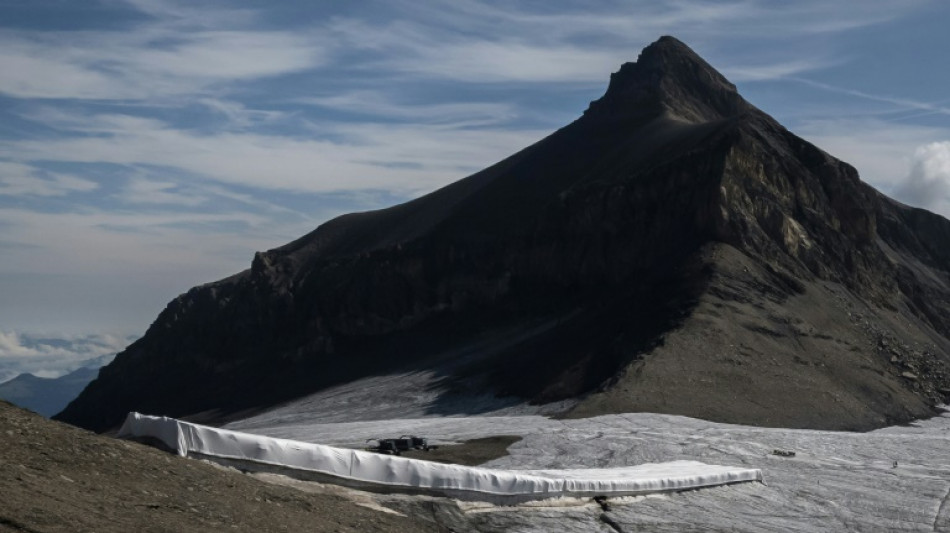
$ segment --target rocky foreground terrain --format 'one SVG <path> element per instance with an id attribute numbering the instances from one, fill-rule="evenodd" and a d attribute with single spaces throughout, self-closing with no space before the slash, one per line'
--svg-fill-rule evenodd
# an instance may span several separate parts
<path id="1" fill-rule="evenodd" d="M 265 482 L 237 472 L 169 454 L 135 442 L 117 440 L 46 419 L 0 400 L 0 531 L 33 532 L 111 532 L 298 531 L 339 532 L 390 531 L 446 531 L 425 517 L 408 516 L 362 505 L 341 495 L 309 492 Z"/>
<path id="2" fill-rule="evenodd" d="M 429 370 L 441 375 L 442 412 L 469 412 L 471 405 L 450 398 L 475 392 L 539 404 L 572 399 L 571 417 L 630 412 L 657 412 L 761 426 L 863 430 L 931 415 L 950 393 L 950 221 L 892 201 L 859 180 L 856 170 L 795 135 L 739 96 L 735 86 L 680 41 L 664 36 L 611 76 L 608 89 L 578 120 L 505 160 L 427 196 L 388 209 L 342 216 L 285 246 L 255 255 L 250 269 L 226 279 L 195 288 L 171 302 L 141 339 L 126 348 L 58 418 L 99 432 L 114 426 L 131 410 L 176 416 L 201 414 L 207 421 L 272 405 L 367 376 Z"/>

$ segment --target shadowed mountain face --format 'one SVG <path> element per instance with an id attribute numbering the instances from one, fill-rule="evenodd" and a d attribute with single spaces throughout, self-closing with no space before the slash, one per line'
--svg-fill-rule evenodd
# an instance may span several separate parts
<path id="1" fill-rule="evenodd" d="M 118 423 L 128 410 L 179 416 L 208 411 L 220 414 L 269 405 L 363 376 L 416 368 L 444 368 L 445 383 L 457 392 L 486 390 L 539 402 L 583 397 L 569 417 L 631 411 L 673 413 L 730 422 L 797 427 L 863 429 L 928 415 L 950 390 L 950 221 L 895 203 L 858 180 L 857 171 L 796 136 L 741 98 L 733 85 L 678 40 L 664 36 L 612 76 L 606 94 L 573 123 L 494 166 L 419 199 L 384 210 L 341 216 L 286 246 L 256 255 L 249 271 L 192 290 L 171 302 L 143 337 L 118 356 L 58 418 L 100 431 Z"/>

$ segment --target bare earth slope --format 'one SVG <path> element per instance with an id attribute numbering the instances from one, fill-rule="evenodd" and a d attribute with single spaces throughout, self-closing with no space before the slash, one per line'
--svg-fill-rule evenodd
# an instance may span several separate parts
<path id="1" fill-rule="evenodd" d="M 761 425 L 862 430 L 926 415 L 950 393 L 950 221 L 895 203 L 861 182 L 853 168 L 797 137 L 743 99 L 732 84 L 678 40 L 664 36 L 612 76 L 608 90 L 577 121 L 492 167 L 417 200 L 384 210 L 342 216 L 283 247 L 256 255 L 249 271 L 192 290 L 170 303 L 143 337 L 118 356 L 58 418 L 99 431 L 116 425 L 129 410 L 180 416 L 209 411 L 217 415 L 271 405 L 361 377 L 422 368 L 445 368 L 444 379 L 457 391 L 487 391 L 537 402 L 586 397 L 572 415 L 649 410 Z"/>
<path id="2" fill-rule="evenodd" d="M 305 493 L 295 489 L 270 485 L 234 471 L 227 471 L 209 464 L 172 455 L 137 443 L 111 439 L 54 422 L 0 400 L 0 530 L 31 532 L 80 531 L 110 532 L 261 531 L 394 531 L 441 531 L 431 522 L 366 508 L 337 496 Z"/>

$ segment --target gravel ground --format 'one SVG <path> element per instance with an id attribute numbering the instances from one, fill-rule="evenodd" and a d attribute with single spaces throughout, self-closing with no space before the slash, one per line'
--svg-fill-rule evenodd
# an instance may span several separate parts
<path id="1" fill-rule="evenodd" d="M 63 531 L 129 532 L 238 531 L 304 531 L 327 532 L 401 531 L 446 531 L 424 516 L 405 515 L 369 505 L 345 491 L 339 494 L 309 493 L 291 487 L 275 485 L 241 473 L 173 455 L 137 443 L 112 439 L 45 419 L 34 413 L 0 402 L 0 531 L 48 532 Z"/>

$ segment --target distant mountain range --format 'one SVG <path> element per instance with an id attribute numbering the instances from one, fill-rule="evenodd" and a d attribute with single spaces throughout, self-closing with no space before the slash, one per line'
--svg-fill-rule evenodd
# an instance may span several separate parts
<path id="1" fill-rule="evenodd" d="M 97 377 L 100 367 L 112 360 L 113 356 L 109 355 L 87 361 L 83 367 L 57 378 L 48 378 L 38 377 L 29 373 L 23 373 L 11 380 L 0 384 L 0 399 L 4 399 L 16 405 L 33 411 L 47 417 L 51 417 L 62 410 L 70 402 L 77 397 L 88 384 Z"/>
<path id="2" fill-rule="evenodd" d="M 250 269 L 223 280 L 191 289 L 170 303 L 142 338 L 120 354 L 57 418 L 98 431 L 115 426 L 129 410 L 176 416 L 261 408 L 357 378 L 415 369 L 446 368 L 442 381 L 454 392 L 481 391 L 538 403 L 570 398 L 580 400 L 564 417 L 646 411 L 757 425 L 838 429 L 869 429 L 928 415 L 950 395 L 950 222 L 940 216 L 894 202 L 861 181 L 855 169 L 791 133 L 739 95 L 735 86 L 680 41 L 664 36 L 612 75 L 607 91 L 578 120 L 497 164 L 419 199 L 383 210 L 342 215 L 290 244 L 255 256 Z"/>

